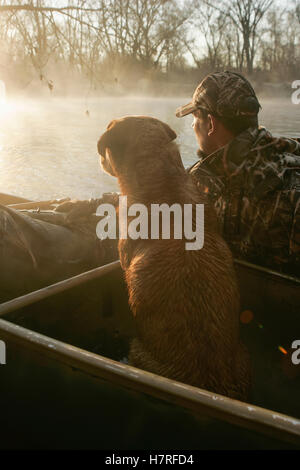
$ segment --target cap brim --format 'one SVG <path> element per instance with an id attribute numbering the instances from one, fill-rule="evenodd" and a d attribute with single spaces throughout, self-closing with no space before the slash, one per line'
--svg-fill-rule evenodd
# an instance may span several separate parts
<path id="1" fill-rule="evenodd" d="M 197 106 L 196 106 L 191 102 L 187 104 L 178 108 L 177 109 L 175 113 L 176 117 L 183 117 L 197 110 Z"/>

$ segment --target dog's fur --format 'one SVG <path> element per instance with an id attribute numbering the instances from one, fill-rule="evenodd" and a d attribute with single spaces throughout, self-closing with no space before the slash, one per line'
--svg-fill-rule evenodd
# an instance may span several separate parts
<path id="1" fill-rule="evenodd" d="M 196 251 L 187 251 L 185 247 L 186 239 L 135 240 L 129 239 L 119 240 L 119 253 L 129 292 L 129 302 L 137 325 L 138 337 L 132 342 L 129 359 L 131 364 L 149 371 L 221 394 L 240 399 L 246 399 L 250 381 L 248 355 L 239 339 L 239 295 L 231 252 L 218 232 L 214 210 L 209 206 L 204 195 L 200 194 L 192 177 L 184 169 L 177 146 L 172 142 L 176 137 L 175 132 L 166 124 L 156 119 L 143 116 L 128 116 L 111 122 L 97 144 L 101 158 L 101 163 L 104 170 L 118 179 L 122 194 L 128 196 L 128 204 L 141 203 L 147 206 L 150 213 L 150 203 L 185 204 L 205 203 L 205 235 L 203 249 Z"/>

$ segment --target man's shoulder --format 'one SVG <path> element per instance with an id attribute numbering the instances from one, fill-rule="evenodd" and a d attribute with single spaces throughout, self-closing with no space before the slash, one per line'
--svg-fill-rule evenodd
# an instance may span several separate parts
<path id="1" fill-rule="evenodd" d="M 300 139 L 274 135 L 264 127 L 259 127 L 256 133 L 252 133 L 253 140 L 248 142 L 248 148 L 246 148 L 245 156 L 247 160 L 251 160 L 259 164 L 262 161 L 269 161 L 275 164 L 278 163 L 289 166 L 296 164 L 300 164 Z M 233 144 L 233 150 L 239 150 L 239 144 L 243 141 L 242 134 L 237 137 L 237 144 Z"/>
<path id="2" fill-rule="evenodd" d="M 264 194 L 277 189 L 298 189 L 298 174 L 300 170 L 300 140 L 283 137 L 274 137 L 265 127 L 257 129 L 249 129 L 236 137 L 229 145 L 206 157 L 203 157 L 191 167 L 188 170 L 199 182 L 209 188 L 213 188 L 213 192 L 236 187 L 243 185 L 256 195 Z"/>
<path id="3" fill-rule="evenodd" d="M 194 180 L 197 187 L 200 193 L 206 195 L 210 201 L 214 201 L 222 194 L 223 194 L 226 188 L 225 184 L 222 178 L 219 177 L 212 172 L 208 169 L 203 166 L 201 168 L 201 162 L 197 162 L 196 164 L 191 167 L 187 170 L 188 172 Z"/>

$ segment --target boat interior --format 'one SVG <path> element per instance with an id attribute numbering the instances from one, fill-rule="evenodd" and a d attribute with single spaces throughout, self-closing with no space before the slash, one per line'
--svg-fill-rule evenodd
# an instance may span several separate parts
<path id="1" fill-rule="evenodd" d="M 26 448 L 113 448 L 126 449 L 135 448 L 196 449 L 300 448 L 300 370 L 291 361 L 292 343 L 296 338 L 300 323 L 300 280 L 286 276 L 240 261 L 236 262 L 242 297 L 242 311 L 251 313 L 240 326 L 242 338 L 250 352 L 253 365 L 253 385 L 249 402 L 245 404 L 182 384 L 130 367 L 127 360 L 130 342 L 135 334 L 134 325 L 128 304 L 127 293 L 120 265 L 118 261 L 97 269 L 94 276 L 87 273 L 4 303 L 0 307 L 0 337 L 4 339 L 7 346 L 7 363 L 1 372 L 2 417 L 7 423 L 0 447 L 13 448 L 16 441 Z"/>

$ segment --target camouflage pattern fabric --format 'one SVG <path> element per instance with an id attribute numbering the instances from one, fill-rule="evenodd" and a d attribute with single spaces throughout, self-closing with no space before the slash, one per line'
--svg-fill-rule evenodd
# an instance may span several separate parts
<path id="1" fill-rule="evenodd" d="M 297 140 L 285 138 L 275 138 L 264 128 L 250 128 L 240 134 L 226 146 L 208 156 L 199 153 L 200 161 L 188 170 L 197 180 L 197 184 L 199 188 L 215 206 L 224 237 L 227 241 L 236 257 L 284 272 L 300 276 L 300 144 Z"/>
<path id="2" fill-rule="evenodd" d="M 217 72 L 208 75 L 200 82 L 193 95 L 192 101 L 186 105 L 179 107 L 176 111 L 176 116 L 181 117 L 185 116 L 199 109 L 204 109 L 208 112 L 218 117 L 222 117 L 233 118 L 239 116 L 256 116 L 259 111 L 260 105 L 253 88 L 248 80 L 237 72 L 224 71 L 226 72 Z"/>

